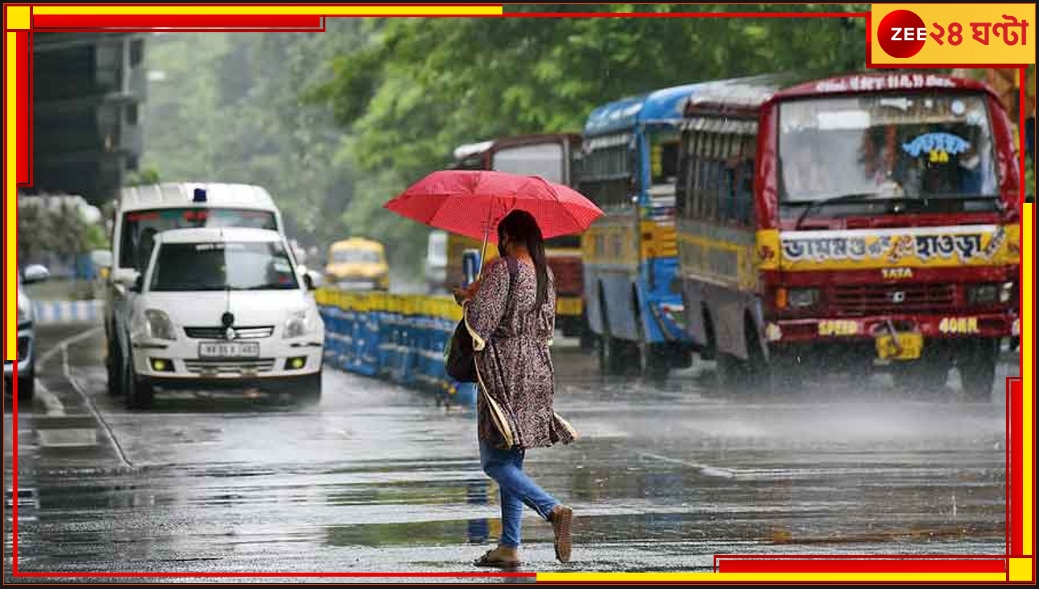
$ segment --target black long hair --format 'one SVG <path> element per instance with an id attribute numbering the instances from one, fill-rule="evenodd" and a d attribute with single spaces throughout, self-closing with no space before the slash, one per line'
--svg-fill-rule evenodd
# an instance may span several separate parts
<path id="1" fill-rule="evenodd" d="M 535 307 L 539 307 L 547 301 L 548 275 L 544 243 L 541 231 L 534 217 L 528 212 L 521 210 L 514 210 L 499 222 L 497 229 L 499 244 L 503 242 L 507 236 L 513 241 L 526 243 L 525 244 L 534 264 L 537 278 L 537 291 Z"/>

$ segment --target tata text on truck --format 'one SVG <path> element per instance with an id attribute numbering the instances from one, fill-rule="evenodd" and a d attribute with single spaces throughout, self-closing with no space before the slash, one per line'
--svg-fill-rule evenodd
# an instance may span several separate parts
<path id="1" fill-rule="evenodd" d="M 582 236 L 585 270 L 585 299 L 590 327 L 598 337 L 600 366 L 605 374 L 617 374 L 634 367 L 647 376 L 661 377 L 673 368 L 690 366 L 693 348 L 683 325 L 683 307 L 677 280 L 678 261 L 675 239 L 675 181 L 682 106 L 696 86 L 679 86 L 613 102 L 593 110 L 585 125 L 579 171 L 579 191 L 594 201 L 606 213 Z"/>
<path id="2" fill-rule="evenodd" d="M 107 337 L 106 363 L 109 393 L 122 396 L 128 367 L 131 300 L 137 295 L 130 289 L 146 270 L 157 233 L 171 229 L 213 227 L 238 227 L 273 230 L 285 235 L 280 212 L 269 193 L 263 187 L 239 184 L 169 183 L 124 188 L 121 192 L 114 220 L 112 243 L 112 268 L 108 274 L 106 294 L 105 329 Z M 215 317 L 212 324 L 219 326 L 219 317 Z"/>
<path id="3" fill-rule="evenodd" d="M 678 184 L 679 246 L 686 313 L 701 320 L 688 323 L 691 338 L 710 355 L 716 354 L 723 378 L 751 388 L 779 375 L 798 376 L 806 366 L 823 366 L 830 371 L 844 368 L 861 375 L 878 366 L 890 370 L 899 386 L 914 391 L 942 389 L 951 367 L 958 367 L 965 393 L 974 399 L 989 400 L 1001 340 L 1019 333 L 1019 175 L 1009 120 L 993 92 L 980 82 L 932 74 L 902 73 L 856 75 L 809 81 L 803 77 L 779 75 L 714 83 L 689 96 L 682 136 L 681 174 Z"/>
<path id="4" fill-rule="evenodd" d="M 522 175 L 539 175 L 549 181 L 569 186 L 573 184 L 572 157 L 580 145 L 580 136 L 575 134 L 548 134 L 510 137 L 460 146 L 455 151 L 451 169 L 492 170 Z M 546 241 L 546 256 L 555 278 L 557 294 L 557 326 L 565 336 L 587 336 L 583 297 L 583 273 L 580 236 L 560 236 Z M 463 250 L 470 248 L 481 249 L 481 242 L 450 233 L 448 240 L 448 285 L 456 286 L 462 283 L 461 261 Z M 488 247 L 488 260 L 497 254 Z"/>

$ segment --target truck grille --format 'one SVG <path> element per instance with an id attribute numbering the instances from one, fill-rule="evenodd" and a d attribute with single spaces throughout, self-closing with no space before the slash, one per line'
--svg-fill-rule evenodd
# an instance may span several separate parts
<path id="1" fill-rule="evenodd" d="M 255 372 L 259 373 L 271 371 L 274 365 L 274 359 L 258 359 L 256 360 L 222 360 L 218 361 L 202 360 L 185 360 L 185 367 L 189 372 L 196 373 L 237 374 L 244 372 Z"/>
<path id="2" fill-rule="evenodd" d="M 832 302 L 834 309 L 846 314 L 863 315 L 878 313 L 921 312 L 938 312 L 954 309 L 956 305 L 956 290 L 953 284 L 861 284 L 857 285 L 839 285 L 832 288 Z"/>
<path id="3" fill-rule="evenodd" d="M 197 339 L 220 340 L 225 339 L 227 327 L 185 327 L 185 332 L 188 338 Z M 235 333 L 235 339 L 260 339 L 270 337 L 274 330 L 273 326 L 258 326 L 254 327 L 234 327 Z"/>
<path id="4" fill-rule="evenodd" d="M 560 296 L 578 296 L 583 294 L 583 270 L 581 258 L 573 256 L 554 256 L 548 255 L 547 262 L 554 276 L 556 292 Z"/>

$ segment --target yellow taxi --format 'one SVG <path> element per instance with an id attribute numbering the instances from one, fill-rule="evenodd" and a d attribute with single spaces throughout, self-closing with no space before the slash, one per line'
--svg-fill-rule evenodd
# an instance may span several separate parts
<path id="1" fill-rule="evenodd" d="M 328 262 L 325 268 L 325 276 L 328 284 L 351 290 L 380 290 L 385 291 L 389 289 L 389 268 L 386 259 L 384 245 L 378 242 L 361 238 L 351 238 L 331 244 Z"/>

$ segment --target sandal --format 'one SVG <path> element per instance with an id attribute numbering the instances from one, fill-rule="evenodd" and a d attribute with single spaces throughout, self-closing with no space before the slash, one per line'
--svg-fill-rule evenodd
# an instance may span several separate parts
<path id="1" fill-rule="evenodd" d="M 491 549 L 473 563 L 476 567 L 488 567 L 504 569 L 513 569 L 519 567 L 522 562 L 518 559 L 506 559 L 499 556 L 496 549 Z"/>
<path id="2" fill-rule="evenodd" d="M 556 558 L 561 562 L 566 563 L 570 561 L 572 543 L 571 542 L 571 525 L 573 517 L 573 511 L 571 507 L 561 505 L 551 512 L 551 521 L 554 533 L 554 543 Z"/>

